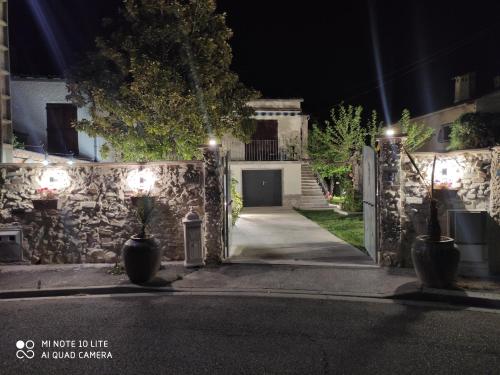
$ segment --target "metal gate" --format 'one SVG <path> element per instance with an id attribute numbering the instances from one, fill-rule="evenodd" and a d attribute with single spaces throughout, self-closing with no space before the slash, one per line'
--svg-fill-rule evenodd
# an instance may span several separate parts
<path id="1" fill-rule="evenodd" d="M 376 180 L 376 153 L 370 146 L 363 146 L 363 208 L 364 230 L 364 245 L 368 253 L 376 263 L 377 261 L 377 218 L 376 214 L 377 206 L 376 201 L 377 197 L 376 192 L 377 187 Z"/>
<path id="2" fill-rule="evenodd" d="M 244 203 L 244 207 L 259 207 L 282 206 L 282 170 L 242 170 L 242 186 Z"/>
<path id="3" fill-rule="evenodd" d="M 228 258 L 229 256 L 231 238 L 232 216 L 232 204 L 231 189 L 230 154 L 229 150 L 222 159 L 224 170 L 223 182 L 224 190 L 224 215 L 223 227 L 224 249 L 224 258 Z"/>

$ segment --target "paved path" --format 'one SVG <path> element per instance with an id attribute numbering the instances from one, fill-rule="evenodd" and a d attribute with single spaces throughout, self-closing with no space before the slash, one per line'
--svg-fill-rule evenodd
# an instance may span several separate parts
<path id="1" fill-rule="evenodd" d="M 20 301 L 2 301 L 0 308 L 2 327 L 0 338 L 0 362 L 2 375 L 138 374 L 355 374 L 497 374 L 500 367 L 500 315 L 478 312 L 419 307 L 395 304 L 276 298 L 181 296 L 122 296 Z M 58 340 L 80 340 L 107 340 L 107 348 L 41 349 L 41 340 Z M 111 352 L 113 359 L 41 359 L 42 350 L 50 353 L 85 352 L 100 350 Z M 34 359 L 16 359 L 16 341 L 30 339 L 35 341 Z"/>
<path id="2" fill-rule="evenodd" d="M 245 208 L 233 229 L 232 235 L 231 260 L 292 260 L 366 265 L 373 265 L 374 263 L 366 254 L 335 236 L 322 227 L 291 209 L 271 207 L 263 208 Z"/>

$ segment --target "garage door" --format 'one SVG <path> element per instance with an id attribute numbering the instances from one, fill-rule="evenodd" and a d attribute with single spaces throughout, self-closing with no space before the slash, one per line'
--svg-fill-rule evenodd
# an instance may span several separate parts
<path id="1" fill-rule="evenodd" d="M 274 206 L 282 206 L 282 170 L 246 170 L 242 171 L 243 187 L 243 201 L 245 207 Z"/>

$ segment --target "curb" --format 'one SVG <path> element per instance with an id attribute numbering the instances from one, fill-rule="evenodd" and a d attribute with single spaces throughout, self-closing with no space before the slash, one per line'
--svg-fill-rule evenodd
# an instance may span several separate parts
<path id="1" fill-rule="evenodd" d="M 14 290 L 0 291 L 0 300 L 8 300 L 59 297 L 93 296 L 139 294 L 193 294 L 251 296 L 284 297 L 288 296 L 308 298 L 318 297 L 329 298 L 327 297 L 358 298 L 368 301 L 387 300 L 398 302 L 410 301 L 415 302 L 426 302 L 450 305 L 456 307 L 468 307 L 500 310 L 500 295 L 489 293 L 467 292 L 424 288 L 419 291 L 412 291 L 399 294 L 389 293 L 335 292 L 316 290 L 247 288 L 249 289 L 178 287 L 161 287 L 133 285 L 120 286 L 111 286 L 72 287 L 64 288 Z"/>

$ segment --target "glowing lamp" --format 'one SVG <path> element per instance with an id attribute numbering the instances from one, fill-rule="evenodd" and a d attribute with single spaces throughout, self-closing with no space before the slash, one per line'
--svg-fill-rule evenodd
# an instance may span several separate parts
<path id="1" fill-rule="evenodd" d="M 156 180 L 156 176 L 151 170 L 147 169 L 137 169 L 129 172 L 127 179 L 127 183 L 130 189 L 139 192 L 149 192 L 152 188 Z"/>
<path id="2" fill-rule="evenodd" d="M 58 190 L 66 188 L 70 185 L 70 178 L 66 170 L 60 169 L 48 169 L 44 170 L 39 180 L 40 188 L 46 188 L 52 190 Z"/>
<path id="3" fill-rule="evenodd" d="M 42 165 L 47 166 L 49 165 L 49 161 L 46 159 L 44 159 L 41 163 Z"/>
<path id="4" fill-rule="evenodd" d="M 436 189 L 456 189 L 459 185 L 459 183 L 462 177 L 463 173 L 462 167 L 455 160 L 449 159 L 445 159 L 443 160 L 437 160 L 434 175 L 434 184 Z M 430 177 L 432 168 L 430 165 L 429 168 L 428 174 Z"/>
<path id="5" fill-rule="evenodd" d="M 213 147 L 217 146 L 217 142 L 216 139 L 212 138 L 211 138 L 208 143 L 209 145 L 209 146 Z"/>
<path id="6" fill-rule="evenodd" d="M 388 127 L 385 131 L 386 136 L 391 137 L 393 137 L 395 134 L 395 132 L 394 128 L 390 127 Z"/>

